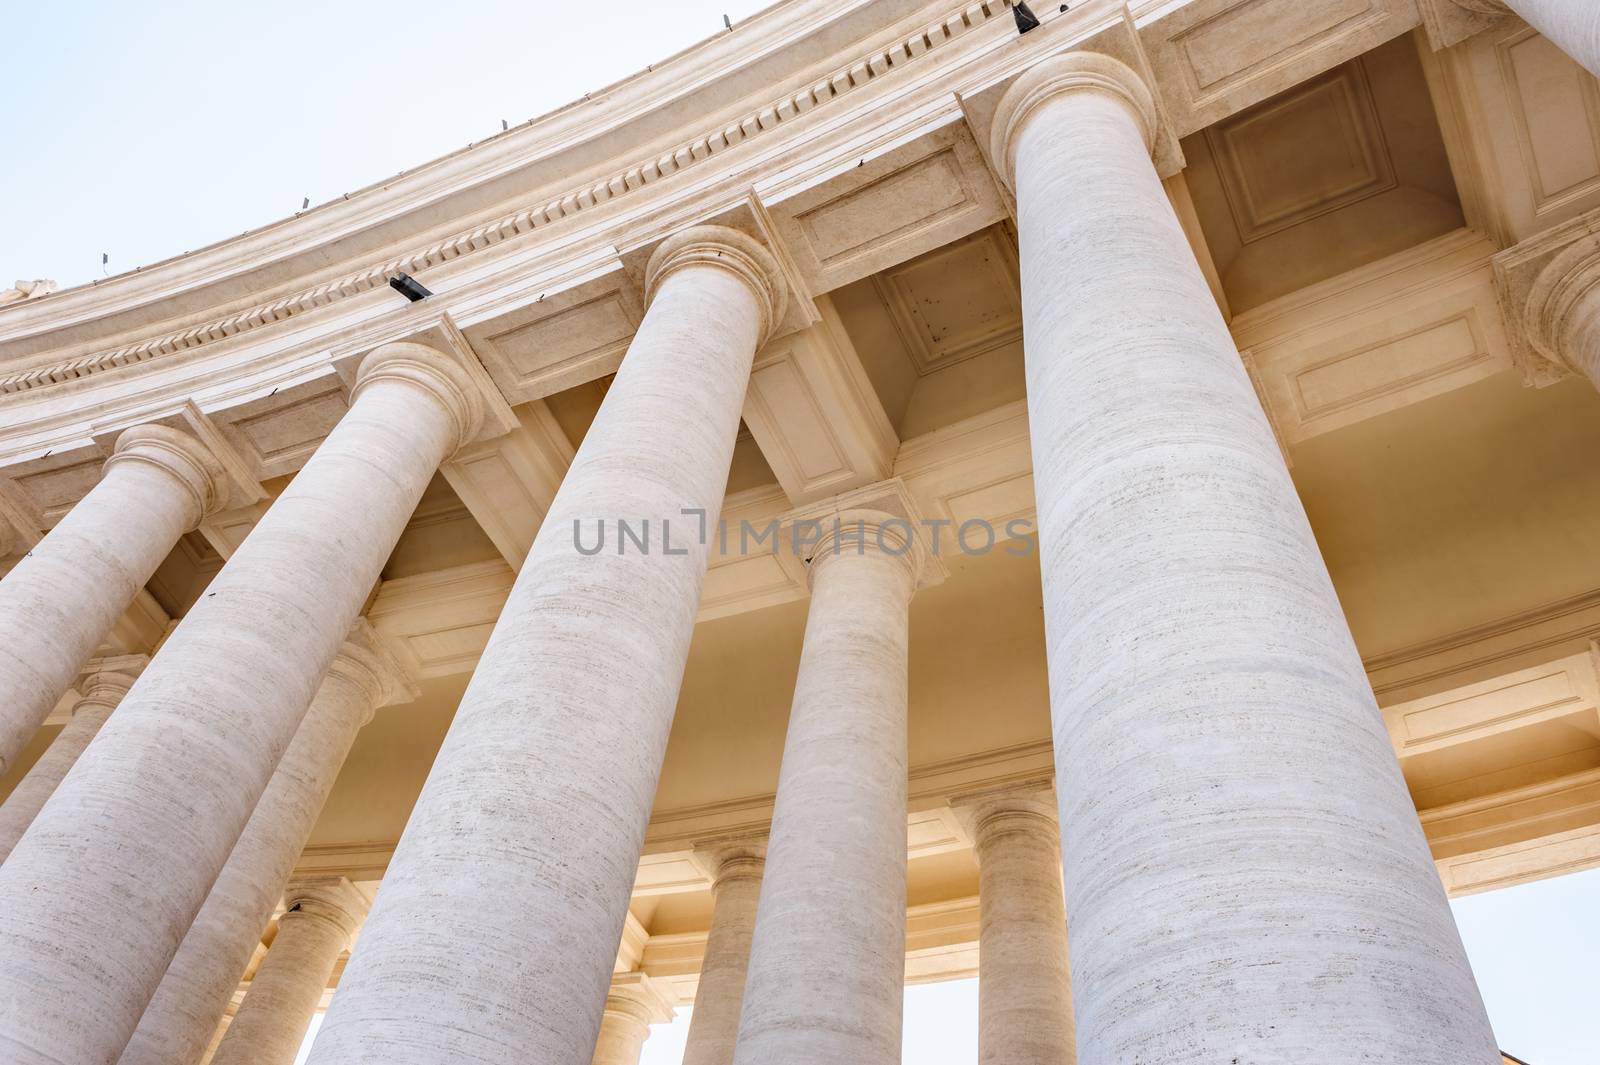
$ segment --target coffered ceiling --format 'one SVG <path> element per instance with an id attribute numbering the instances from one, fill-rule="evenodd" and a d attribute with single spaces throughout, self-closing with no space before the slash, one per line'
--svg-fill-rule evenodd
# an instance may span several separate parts
<path id="1" fill-rule="evenodd" d="M 1401 37 L 1185 138 L 1186 174 L 1205 237 L 1233 311 L 1239 312 L 1459 228 L 1464 220 L 1414 39 Z"/>

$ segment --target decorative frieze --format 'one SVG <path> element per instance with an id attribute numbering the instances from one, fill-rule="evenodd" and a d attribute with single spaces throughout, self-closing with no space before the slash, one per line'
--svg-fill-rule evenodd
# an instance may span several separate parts
<path id="1" fill-rule="evenodd" d="M 378 264 L 222 318 L 127 345 L 0 376 L 0 394 L 17 393 L 180 352 L 301 314 L 383 286 L 400 273 L 415 276 L 439 265 L 527 233 L 544 228 L 633 193 L 775 129 L 901 68 L 1010 10 L 1004 0 L 979 0 L 889 45 L 880 47 L 797 91 L 791 91 L 733 121 L 632 166 L 533 206 L 518 210 Z"/>

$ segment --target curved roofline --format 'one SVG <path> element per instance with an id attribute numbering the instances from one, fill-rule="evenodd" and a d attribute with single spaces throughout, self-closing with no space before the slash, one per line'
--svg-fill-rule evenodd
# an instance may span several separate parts
<path id="1" fill-rule="evenodd" d="M 0 343 L 82 323 L 240 277 L 383 225 L 400 222 L 441 202 L 582 147 L 665 109 L 760 61 L 793 49 L 800 42 L 844 22 L 872 21 L 868 34 L 891 27 L 911 10 L 953 6 L 918 0 L 780 0 L 759 12 L 640 71 L 514 127 L 295 214 L 196 249 L 101 279 L 0 308 Z M 277 285 L 252 286 L 251 300 L 267 298 Z M 467 210 L 451 219 L 454 226 L 481 213 L 481 208 Z M 595 164 L 574 167 L 575 176 L 592 174 Z M 415 240 L 428 229 L 426 218 L 407 239 Z M 302 284 L 312 271 L 295 270 L 292 279 Z M 209 303 L 225 308 L 228 299 Z"/>

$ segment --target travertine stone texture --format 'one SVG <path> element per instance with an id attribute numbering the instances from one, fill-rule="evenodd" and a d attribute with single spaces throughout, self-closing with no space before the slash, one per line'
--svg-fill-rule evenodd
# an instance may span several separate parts
<path id="1" fill-rule="evenodd" d="M 995 158 L 1014 170 L 1020 234 L 1027 379 L 1080 1060 L 1086 1064 L 1345 1061 L 1352 1046 L 1382 1047 L 1385 1059 L 1437 1065 L 1496 1062 L 1495 1043 L 1419 823 L 1312 533 L 1255 394 L 1149 159 L 1156 110 L 1139 78 L 1115 60 L 1079 53 L 1042 62 L 1011 87 L 995 116 Z"/>
<path id="2" fill-rule="evenodd" d="M 430 1065 L 446 1059 L 489 1065 L 583 1061 L 593 1050 L 674 710 L 707 561 L 698 508 L 713 525 L 719 512 L 754 352 L 779 314 L 783 293 L 771 255 L 738 231 L 702 227 L 669 238 L 650 261 L 650 307 L 545 519 L 464 696 L 390 866 L 381 892 L 309 1059 L 316 1065 Z M 651 549 L 618 551 L 615 522 L 649 523 Z M 607 547 L 595 555 L 579 553 L 575 526 L 591 547 L 599 521 L 607 523 Z"/>
<path id="3" fill-rule="evenodd" d="M 340 953 L 347 949 L 367 910 L 367 898 L 345 878 L 323 878 L 291 884 L 285 894 L 286 912 L 279 918 L 277 933 L 244 998 L 211 1059 L 210 1065 L 293 1065 Z"/>
<path id="4" fill-rule="evenodd" d="M 638 1065 L 651 1024 L 669 1022 L 674 1014 L 671 1007 L 643 973 L 630 973 L 618 978 L 605 999 L 601 1023 L 592 1058 L 592 1065 Z"/>
<path id="5" fill-rule="evenodd" d="M 0 807 L 0 862 L 4 861 L 45 803 L 133 684 L 134 677 L 125 673 L 96 671 L 79 686 L 83 696 L 73 708 L 71 717 L 46 750 Z"/>
<path id="6" fill-rule="evenodd" d="M 0 772 L 15 759 L 183 533 L 194 528 L 224 497 L 222 467 L 192 436 L 164 426 L 145 425 L 122 432 L 98 484 L 0 581 Z"/>
<path id="7" fill-rule="evenodd" d="M 826 535 L 810 562 L 811 601 L 786 739 L 734 1061 L 741 1065 L 814 1065 L 819 1062 L 890 1065 L 900 1062 L 905 931 L 908 609 L 917 573 L 916 545 L 901 539 L 881 514 L 844 514 L 843 521 L 867 521 L 865 543 Z M 889 543 L 900 542 L 901 553 L 879 548 L 878 529 Z"/>
<path id="8" fill-rule="evenodd" d="M 1591 73 L 1600 78 L 1600 4 L 1592 0 L 1505 0 L 1504 6 L 1512 10 Z"/>
<path id="9" fill-rule="evenodd" d="M 420 496 L 440 462 L 476 430 L 481 400 L 463 371 L 444 355 L 413 343 L 379 347 L 362 363 L 351 408 L 195 604 L 50 800 L 0 871 L 0 1060 L 12 1065 L 99 1065 L 116 1061 L 232 849 Z"/>
<path id="10" fill-rule="evenodd" d="M 1076 1055 L 1058 825 L 1054 809 L 1038 797 L 1020 796 L 984 801 L 972 812 L 980 874 L 979 1065 L 1073 1065 Z"/>
<path id="11" fill-rule="evenodd" d="M 267 926 L 357 733 L 386 697 L 381 663 L 362 647 L 348 641 L 334 662 L 249 821 L 166 972 L 119 1061 L 119 1065 L 198 1065 Z"/>
<path id="12" fill-rule="evenodd" d="M 1600 389 L 1600 233 L 1590 230 L 1580 234 L 1551 258 L 1537 274 L 1521 309 L 1524 327 L 1535 348 L 1561 366 L 1586 377 Z M 1586 221 L 1586 229 L 1596 224 L 1593 218 Z"/>
<path id="13" fill-rule="evenodd" d="M 732 1065 L 762 878 L 764 848 L 734 847 L 715 850 L 716 871 L 713 883 L 713 914 L 695 997 L 682 1065 Z"/>

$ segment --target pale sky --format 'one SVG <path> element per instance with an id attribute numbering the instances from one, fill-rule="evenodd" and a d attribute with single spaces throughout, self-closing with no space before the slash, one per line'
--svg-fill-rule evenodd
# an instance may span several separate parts
<path id="1" fill-rule="evenodd" d="M 579 4 L 400 0 L 255 3 L 173 0 L 145 4 L 11 1 L 0 14 L 0 289 L 15 279 L 53 278 L 64 287 L 102 277 L 101 253 L 109 253 L 112 274 L 211 243 L 319 203 L 493 134 L 610 83 L 721 29 L 725 12 L 737 23 L 763 5 L 749 0 L 628 0 Z M 1600 1042 L 1600 1011 L 1593 1006 L 1595 958 L 1600 958 L 1600 870 L 1456 901 L 1457 917 L 1503 1048 L 1535 1065 L 1593 1065 Z M 908 989 L 905 1065 L 969 1065 L 976 1060 L 976 984 L 968 981 Z M 687 1014 L 648 1042 L 643 1065 L 678 1065 Z"/>

